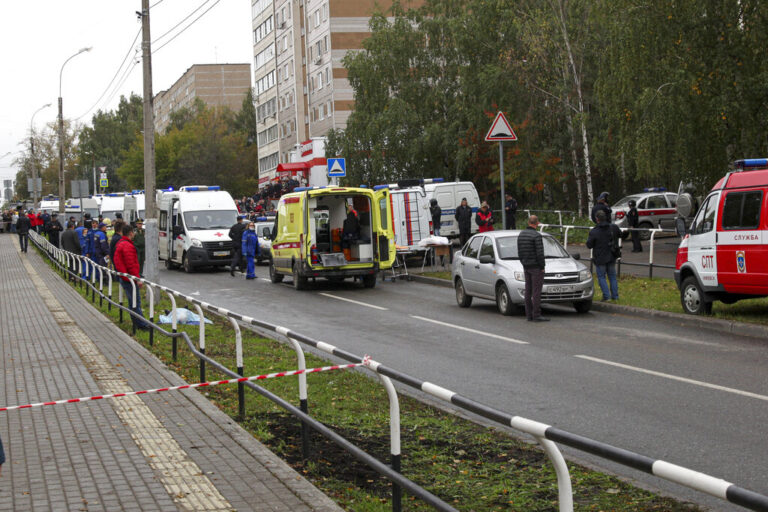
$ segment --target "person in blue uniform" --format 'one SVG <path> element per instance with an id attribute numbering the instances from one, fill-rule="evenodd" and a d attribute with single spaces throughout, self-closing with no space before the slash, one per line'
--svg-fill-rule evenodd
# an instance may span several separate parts
<path id="1" fill-rule="evenodd" d="M 255 258 L 259 255 L 260 251 L 258 236 L 255 230 L 255 225 L 253 222 L 249 222 L 246 230 L 244 230 L 242 237 L 242 253 L 245 257 L 247 262 L 247 268 L 246 279 L 255 279 Z"/>

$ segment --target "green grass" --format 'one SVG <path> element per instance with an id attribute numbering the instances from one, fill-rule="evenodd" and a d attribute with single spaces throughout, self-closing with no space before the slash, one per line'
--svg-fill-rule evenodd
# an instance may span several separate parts
<path id="1" fill-rule="evenodd" d="M 548 460 L 539 449 L 495 429 L 479 426 L 401 395 L 402 470 L 405 475 L 461 510 L 484 511 L 557 511 L 556 477 Z M 276 405 L 253 392 L 246 392 L 246 417 L 241 425 L 347 510 L 358 512 L 382 512 L 391 510 L 391 484 L 315 433 L 312 440 L 313 453 L 309 461 L 302 461 L 299 422 Z M 344 370 L 308 375 L 309 413 L 381 461 L 389 461 L 388 399 L 378 381 L 358 372 Z M 570 463 L 576 510 L 647 511 L 690 511 L 698 508 L 649 493 L 610 476 Z M 282 343 L 260 337 L 248 330 L 243 330 L 245 375 L 252 375 L 296 368 L 296 356 L 293 350 Z M 189 383 L 199 381 L 198 362 L 180 339 L 178 361 L 171 361 L 171 341 L 157 333 L 153 347 L 148 346 L 148 333 L 139 332 L 135 338 Z M 206 327 L 206 353 L 232 369 L 235 365 L 234 335 L 228 321 L 213 316 L 214 323 Z M 204 394 L 233 419 L 237 414 L 236 386 L 209 388 Z M 290 377 L 259 382 L 263 387 L 298 405 L 298 379 Z M 405 495 L 403 510 L 431 510 L 425 503 Z M 324 366 L 327 361 L 307 354 L 307 367 Z M 178 326 L 184 331 L 197 343 L 198 326 Z M 116 307 L 108 312 L 105 304 L 100 310 L 114 322 L 119 323 Z M 126 314 L 119 326 L 130 335 L 130 318 Z M 158 305 L 158 312 L 171 307 L 165 298 Z M 221 378 L 209 369 L 207 380 Z"/>

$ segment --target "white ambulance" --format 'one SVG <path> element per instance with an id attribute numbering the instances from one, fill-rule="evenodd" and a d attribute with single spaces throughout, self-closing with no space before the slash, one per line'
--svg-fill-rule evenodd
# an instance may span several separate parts
<path id="1" fill-rule="evenodd" d="M 469 206 L 472 208 L 473 218 L 471 222 L 471 234 L 478 232 L 478 227 L 474 220 L 474 216 L 479 209 L 480 205 L 479 197 L 474 183 L 470 182 L 446 182 L 441 178 L 434 178 L 424 187 L 427 194 L 428 203 L 431 198 L 437 199 L 438 205 L 442 210 L 442 217 L 440 229 L 441 236 L 452 238 L 459 236 L 459 232 L 458 223 L 455 218 L 456 209 L 461 203 L 461 198 L 466 198 Z"/>
<path id="2" fill-rule="evenodd" d="M 173 268 L 180 264 L 186 272 L 193 272 L 195 268 L 205 266 L 222 266 L 230 264 L 233 244 L 228 235 L 230 227 L 236 222 L 238 211 L 231 195 L 217 186 L 185 186 L 176 191 L 167 190 L 158 192 L 159 226 L 159 258 L 164 260 L 167 268 Z"/>
<path id="3" fill-rule="evenodd" d="M 114 222 L 119 212 L 125 222 L 131 222 L 137 218 L 137 211 L 135 198 L 129 194 L 121 193 L 111 193 L 103 196 L 99 207 L 100 213 L 104 219 L 109 219 Z"/>
<path id="4" fill-rule="evenodd" d="M 717 183 L 703 202 L 687 231 L 682 217 L 678 220 L 677 229 L 683 238 L 677 252 L 675 278 L 681 293 L 681 302 L 686 314 L 710 314 L 715 299 L 730 304 L 742 299 L 768 296 L 768 158 L 738 160 L 735 164 L 735 168 Z M 686 212 L 681 210 L 681 215 L 685 218 Z M 690 201 L 679 201 L 688 205 Z"/>

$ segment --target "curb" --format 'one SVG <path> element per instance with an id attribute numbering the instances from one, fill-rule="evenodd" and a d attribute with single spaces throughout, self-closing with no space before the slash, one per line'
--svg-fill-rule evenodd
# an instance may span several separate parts
<path id="1" fill-rule="evenodd" d="M 592 310 L 605 313 L 622 314 L 646 318 L 651 317 L 661 318 L 673 321 L 685 327 L 699 328 L 703 327 L 727 334 L 737 334 L 743 336 L 768 339 L 768 326 L 747 323 L 728 320 L 709 318 L 701 316 L 696 316 L 615 304 L 597 302 L 593 302 Z M 448 288 L 453 288 L 451 281 L 444 279 L 429 277 L 416 274 L 409 274 L 413 281 Z"/>

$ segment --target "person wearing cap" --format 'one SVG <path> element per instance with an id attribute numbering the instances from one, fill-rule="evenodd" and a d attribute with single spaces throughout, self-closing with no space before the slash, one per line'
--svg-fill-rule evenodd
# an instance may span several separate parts
<path id="1" fill-rule="evenodd" d="M 138 261 L 140 270 L 140 273 L 143 277 L 143 265 L 145 260 L 146 248 L 145 235 L 143 227 L 143 219 L 136 219 L 135 224 L 134 237 L 133 242 L 137 252 Z"/>
<path id="2" fill-rule="evenodd" d="M 110 253 L 109 244 L 106 233 L 106 224 L 102 222 L 97 224 L 97 228 L 93 234 L 93 247 L 92 260 L 102 266 L 106 266 L 106 258 L 108 258 Z"/>
<path id="3" fill-rule="evenodd" d="M 230 265 L 230 275 L 234 277 L 235 267 L 239 266 L 241 272 L 243 267 L 242 262 L 242 246 L 243 232 L 245 231 L 246 225 L 242 223 L 244 216 L 238 214 L 236 222 L 230 229 L 228 234 L 233 243 L 232 246 L 232 259 Z"/>
<path id="4" fill-rule="evenodd" d="M 249 222 L 242 235 L 241 246 L 241 252 L 246 257 L 247 265 L 246 279 L 255 279 L 255 258 L 259 256 L 260 250 L 258 236 L 255 230 L 255 222 Z"/>
<path id="5" fill-rule="evenodd" d="M 436 236 L 440 236 L 441 219 L 442 215 L 442 210 L 438 204 L 437 198 L 431 198 L 430 201 L 430 212 L 432 220 L 433 228 L 433 234 Z"/>
<path id="6" fill-rule="evenodd" d="M 468 205 L 466 197 L 462 198 L 460 206 L 456 208 L 455 217 L 458 223 L 460 238 L 460 243 L 462 247 L 466 244 L 471 235 L 472 209 Z"/>
<path id="7" fill-rule="evenodd" d="M 494 220 L 492 211 L 491 211 L 487 202 L 483 201 L 480 210 L 476 213 L 475 221 L 479 228 L 478 231 L 481 233 L 491 231 L 493 231 L 493 224 Z"/>
<path id="8" fill-rule="evenodd" d="M 591 211 L 591 219 L 595 224 L 599 223 L 595 216 L 598 211 L 604 211 L 608 220 L 612 219 L 612 211 L 607 202 L 609 194 L 606 190 L 598 196 L 597 201 Z"/>
<path id="9" fill-rule="evenodd" d="M 628 228 L 637 228 L 639 225 L 639 214 L 635 200 L 629 200 L 628 204 L 629 208 L 627 215 Z M 640 237 L 640 232 L 632 229 L 631 233 L 631 237 L 633 245 L 632 253 L 642 252 L 642 247 Z"/>
<path id="10" fill-rule="evenodd" d="M 51 219 L 46 226 L 46 230 L 51 244 L 58 248 L 60 245 L 60 234 L 62 230 L 63 232 L 63 227 L 58 219 L 58 214 L 54 212 L 51 216 Z"/>

